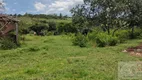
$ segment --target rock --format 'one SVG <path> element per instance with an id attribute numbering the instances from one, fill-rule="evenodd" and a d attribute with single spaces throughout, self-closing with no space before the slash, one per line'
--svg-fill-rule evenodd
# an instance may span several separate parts
<path id="1" fill-rule="evenodd" d="M 142 56 L 141 53 L 136 53 L 136 56 Z"/>
<path id="2" fill-rule="evenodd" d="M 125 51 L 121 51 L 123 52 L 127 52 L 127 50 L 123 50 Z"/>
<path id="3" fill-rule="evenodd" d="M 135 51 L 139 52 L 142 52 L 142 49 L 138 49 Z"/>

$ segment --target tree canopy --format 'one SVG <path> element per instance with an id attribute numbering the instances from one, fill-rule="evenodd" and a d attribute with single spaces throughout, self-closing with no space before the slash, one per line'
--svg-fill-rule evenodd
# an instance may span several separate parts
<path id="1" fill-rule="evenodd" d="M 73 24 L 81 26 L 82 28 L 85 27 L 84 23 L 89 23 L 89 26 L 87 25 L 88 26 L 86 27 L 99 26 L 102 27 L 103 30 L 108 32 L 109 35 L 110 33 L 110 29 L 114 29 L 114 32 L 123 27 L 127 27 L 132 28 L 132 34 L 134 30 L 135 25 L 136 26 L 137 26 L 141 25 L 142 17 L 142 0 L 84 0 L 84 4 L 78 5 L 75 7 L 71 9 L 72 16 L 73 20 Z"/>

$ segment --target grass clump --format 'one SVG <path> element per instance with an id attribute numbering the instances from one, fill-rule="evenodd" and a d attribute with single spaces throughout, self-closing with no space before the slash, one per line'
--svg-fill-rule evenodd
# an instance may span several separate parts
<path id="1" fill-rule="evenodd" d="M 87 37 L 86 37 L 80 33 L 78 33 L 77 36 L 76 35 L 72 42 L 73 44 L 74 45 L 82 47 L 86 47 L 88 42 L 88 41 Z"/>
<path id="2" fill-rule="evenodd" d="M 38 47 L 34 46 L 35 47 L 30 47 L 28 50 L 28 51 L 33 52 L 39 51 L 40 49 Z"/>
<path id="3" fill-rule="evenodd" d="M 42 71 L 40 71 L 36 69 L 28 69 L 24 71 L 26 72 L 25 73 L 29 75 L 37 74 L 41 72 Z"/>
<path id="4" fill-rule="evenodd" d="M 17 47 L 16 43 L 15 43 L 11 40 L 7 38 L 4 38 L 0 40 L 0 49 L 6 50 L 15 49 Z"/>

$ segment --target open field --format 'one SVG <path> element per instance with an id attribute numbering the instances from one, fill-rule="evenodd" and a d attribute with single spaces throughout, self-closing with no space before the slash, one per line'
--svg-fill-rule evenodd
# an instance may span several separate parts
<path id="1" fill-rule="evenodd" d="M 23 22 L 27 24 L 37 23 L 39 21 L 43 20 L 49 22 L 49 21 L 53 21 L 57 23 L 65 22 L 66 23 L 72 22 L 72 19 L 71 18 L 63 19 L 49 19 L 41 18 L 37 18 L 23 17 L 19 17 L 18 19 Z"/>
<path id="2" fill-rule="evenodd" d="M 142 40 L 132 40 L 114 47 L 97 48 L 93 47 L 90 46 L 86 48 L 82 48 L 78 47 L 72 45 L 71 39 L 73 39 L 71 37 L 62 35 L 63 36 L 48 36 L 44 37 L 36 36 L 32 36 L 26 35 L 25 37 L 25 41 L 21 42 L 22 44 L 20 48 L 13 50 L 0 50 L 0 80 L 117 80 L 117 67 L 118 62 L 123 61 L 142 61 L 142 58 L 131 56 L 127 53 L 123 53 L 122 50 L 126 49 L 127 47 L 134 46 L 138 45 Z"/>

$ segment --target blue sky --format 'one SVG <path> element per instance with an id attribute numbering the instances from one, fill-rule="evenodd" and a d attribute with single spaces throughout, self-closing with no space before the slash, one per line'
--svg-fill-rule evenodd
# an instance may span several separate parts
<path id="1" fill-rule="evenodd" d="M 83 0 L 4 0 L 5 7 L 6 9 L 5 13 L 11 14 L 15 14 L 15 13 L 19 14 L 23 14 L 27 12 L 27 13 L 38 14 L 51 14 L 55 13 L 57 14 L 61 13 L 65 15 L 70 15 L 71 13 L 69 11 L 71 8 L 78 4 L 82 4 L 83 2 Z"/>

